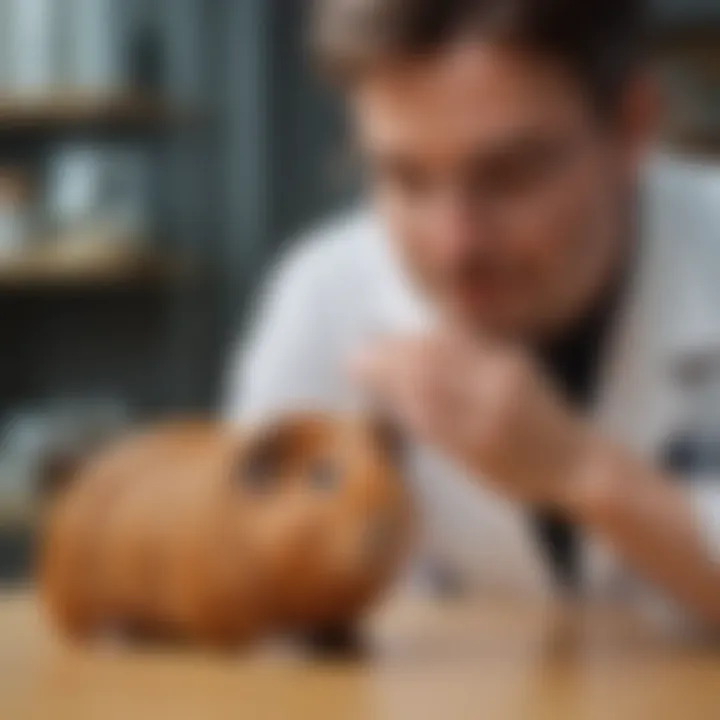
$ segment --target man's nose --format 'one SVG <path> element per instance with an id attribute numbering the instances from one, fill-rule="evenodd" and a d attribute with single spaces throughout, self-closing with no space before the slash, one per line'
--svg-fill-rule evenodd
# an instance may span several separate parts
<path id="1" fill-rule="evenodd" d="M 436 200 L 431 215 L 429 230 L 437 240 L 437 252 L 441 261 L 453 261 L 477 252 L 490 244 L 492 240 L 491 228 L 480 201 L 467 191 L 459 188 L 445 190 Z"/>

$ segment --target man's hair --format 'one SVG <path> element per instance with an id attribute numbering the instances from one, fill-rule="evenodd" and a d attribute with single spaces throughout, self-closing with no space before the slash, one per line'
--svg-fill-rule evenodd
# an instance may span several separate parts
<path id="1" fill-rule="evenodd" d="M 344 85 L 375 68 L 396 60 L 431 55 L 454 42 L 466 39 L 497 41 L 542 54 L 568 71 L 580 82 L 590 98 L 600 109 L 611 110 L 645 57 L 647 8 L 644 0 L 316 0 L 313 31 L 314 49 L 323 69 Z"/>

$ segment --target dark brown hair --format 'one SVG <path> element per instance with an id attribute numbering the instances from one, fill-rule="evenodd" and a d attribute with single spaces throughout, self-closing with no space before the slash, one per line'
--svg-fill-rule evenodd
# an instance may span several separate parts
<path id="1" fill-rule="evenodd" d="M 646 3 L 642 0 L 316 0 L 313 30 L 313 46 L 322 67 L 344 84 L 380 65 L 402 58 L 420 57 L 436 52 L 449 43 L 464 39 L 497 40 L 545 55 L 573 74 L 599 108 L 611 109 L 644 57 L 646 46 Z"/>

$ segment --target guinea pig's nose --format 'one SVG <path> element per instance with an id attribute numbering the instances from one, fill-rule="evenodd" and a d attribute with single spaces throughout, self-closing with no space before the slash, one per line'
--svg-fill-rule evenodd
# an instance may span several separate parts
<path id="1" fill-rule="evenodd" d="M 306 557 L 318 552 L 322 547 L 322 543 L 325 538 L 324 528 L 317 518 L 307 517 L 295 523 L 288 533 L 298 552 Z"/>

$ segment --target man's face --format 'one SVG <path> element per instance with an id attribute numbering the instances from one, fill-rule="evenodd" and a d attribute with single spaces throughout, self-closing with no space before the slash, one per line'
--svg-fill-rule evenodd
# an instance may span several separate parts
<path id="1" fill-rule="evenodd" d="M 368 159 L 375 199 L 414 279 L 455 321 L 512 339 L 529 339 L 557 331 L 582 313 L 610 278 L 627 237 L 623 233 L 627 194 L 636 170 L 637 148 L 624 136 L 619 123 L 603 125 L 577 84 L 544 59 L 488 44 L 478 43 L 455 47 L 430 58 L 401 63 L 361 80 L 351 96 L 361 146 Z"/>

